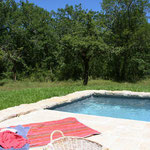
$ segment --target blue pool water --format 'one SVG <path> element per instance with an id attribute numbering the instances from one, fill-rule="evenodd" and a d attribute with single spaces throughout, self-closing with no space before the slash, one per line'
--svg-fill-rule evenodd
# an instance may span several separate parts
<path id="1" fill-rule="evenodd" d="M 110 97 L 93 97 L 93 96 L 82 100 L 80 100 L 67 104 L 55 107 L 56 108 L 49 108 L 55 110 L 68 112 L 75 113 L 86 114 L 93 115 L 110 117 L 119 118 L 129 119 L 136 120 L 146 121 L 150 121 L 150 99 L 126 98 Z"/>

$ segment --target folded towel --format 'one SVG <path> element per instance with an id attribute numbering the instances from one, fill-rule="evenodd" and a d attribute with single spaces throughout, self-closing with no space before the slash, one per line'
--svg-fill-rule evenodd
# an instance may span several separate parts
<path id="1" fill-rule="evenodd" d="M 5 132 L 0 132 L 0 143 L 1 147 L 5 149 L 9 149 L 13 147 L 13 148 L 18 149 L 16 148 L 21 148 L 27 143 L 27 139 L 26 139 L 23 137 L 13 132 L 9 131 L 3 131 Z"/>
<path id="2" fill-rule="evenodd" d="M 14 134 L 16 134 L 14 135 L 22 140 L 20 142 L 18 139 L 14 142 L 13 140 L 13 144 L 11 140 L 9 143 L 7 143 L 8 141 L 8 139 L 4 139 L 3 142 L 4 140 L 6 145 L 5 149 L 1 146 L 4 146 L 2 142 L 1 145 L 0 150 L 27 150 L 29 149 L 29 146 L 27 138 L 27 134 L 30 128 L 28 127 L 24 127 L 20 125 L 19 126 L 13 127 L 9 127 L 8 130 L 11 129 L 13 129 L 17 131 L 17 136 L 16 133 L 12 132 Z M 25 144 L 24 142 L 23 144 L 22 139 L 26 140 Z M 8 131 L 6 132 L 11 132 L 12 131 Z M 11 149 L 10 147 L 11 144 Z M 7 131 L 3 131 L 5 132 Z M 1 135 L 0 137 L 2 137 Z"/>

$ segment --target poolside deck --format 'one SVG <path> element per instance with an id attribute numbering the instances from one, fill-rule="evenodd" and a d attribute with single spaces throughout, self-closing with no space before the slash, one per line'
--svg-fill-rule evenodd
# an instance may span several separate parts
<path id="1" fill-rule="evenodd" d="M 0 123 L 0 127 L 4 127 L 21 124 L 25 124 L 32 123 L 48 121 L 56 120 L 61 119 L 68 117 L 74 117 L 78 119 L 79 121 L 92 128 L 101 132 L 103 134 L 99 135 L 97 135 L 87 138 L 89 139 L 97 142 L 107 147 L 111 150 L 150 150 L 150 145 L 149 147 L 150 139 L 150 122 L 138 121 L 123 119 L 118 119 L 114 118 L 97 116 L 87 115 L 69 113 L 50 110 L 45 110 L 41 109 L 21 116 L 10 119 L 7 120 Z M 42 147 L 37 147 L 35 148 L 30 148 L 30 150 L 42 150 Z"/>

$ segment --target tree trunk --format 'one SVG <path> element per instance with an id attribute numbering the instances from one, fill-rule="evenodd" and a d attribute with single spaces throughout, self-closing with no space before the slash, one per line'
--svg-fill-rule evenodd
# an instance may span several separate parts
<path id="1" fill-rule="evenodd" d="M 16 72 L 14 72 L 14 81 L 16 81 Z"/>
<path id="2" fill-rule="evenodd" d="M 128 65 L 127 60 L 126 54 L 124 54 L 123 57 L 124 57 L 123 61 L 123 65 L 121 71 L 121 80 L 123 81 L 127 80 L 126 76 L 127 66 Z"/>
<path id="3" fill-rule="evenodd" d="M 13 80 L 16 81 L 16 63 L 14 61 L 14 65 L 12 70 L 13 72 Z"/>
<path id="4" fill-rule="evenodd" d="M 88 81 L 89 67 L 89 59 L 85 58 L 83 60 L 84 64 L 84 68 L 83 81 L 83 85 L 87 85 Z"/>

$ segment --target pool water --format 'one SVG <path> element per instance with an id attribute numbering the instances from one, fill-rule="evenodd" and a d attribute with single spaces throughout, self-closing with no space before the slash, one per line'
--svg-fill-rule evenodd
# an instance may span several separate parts
<path id="1" fill-rule="evenodd" d="M 132 98 L 114 97 L 97 97 L 94 96 L 80 100 L 67 104 L 55 107 L 50 109 L 61 111 L 69 112 L 74 113 L 86 114 L 91 115 L 102 116 L 118 118 L 128 119 L 146 121 L 150 121 L 150 99 L 134 98 L 130 99 Z"/>

